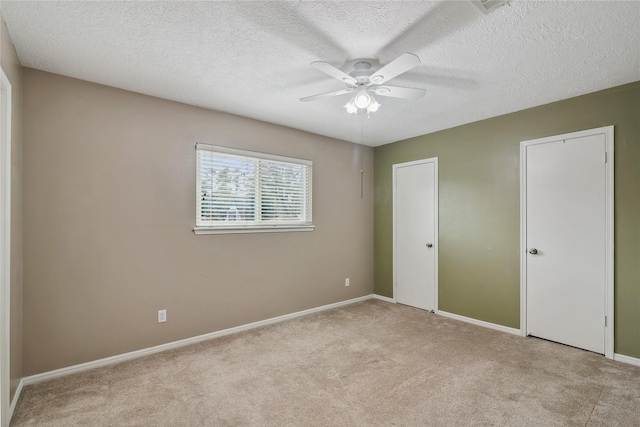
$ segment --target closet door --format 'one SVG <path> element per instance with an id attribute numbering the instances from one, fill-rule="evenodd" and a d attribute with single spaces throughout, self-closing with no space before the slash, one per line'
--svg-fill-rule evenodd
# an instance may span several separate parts
<path id="1" fill-rule="evenodd" d="M 437 309 L 437 158 L 394 165 L 394 254 L 395 300 L 400 303 L 431 311 Z"/>
<path id="2" fill-rule="evenodd" d="M 606 137 L 602 131 L 591 134 L 566 135 L 555 139 L 551 138 L 525 146 L 526 204 L 523 256 L 526 267 L 526 334 L 604 354 L 607 317 L 606 305 L 608 262 L 607 158 Z"/>

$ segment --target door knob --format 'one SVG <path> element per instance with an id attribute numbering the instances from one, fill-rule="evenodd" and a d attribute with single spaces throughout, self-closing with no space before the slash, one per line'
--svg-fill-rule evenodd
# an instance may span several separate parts
<path id="1" fill-rule="evenodd" d="M 428 243 L 427 242 L 426 247 L 430 248 L 433 247 L 433 244 L 431 243 Z"/>
<path id="2" fill-rule="evenodd" d="M 538 250 L 535 248 L 530 248 L 528 252 L 533 255 L 534 255 L 538 254 Z"/>

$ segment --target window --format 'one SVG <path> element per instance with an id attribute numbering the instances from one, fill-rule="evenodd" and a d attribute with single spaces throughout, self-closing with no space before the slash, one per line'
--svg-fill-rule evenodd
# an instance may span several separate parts
<path id="1" fill-rule="evenodd" d="M 196 175 L 197 182 L 196 189 L 197 205 L 195 234 L 208 234 L 269 231 L 312 231 L 314 227 L 311 222 L 312 188 L 312 161 L 304 160 L 215 146 L 198 142 L 196 146 Z"/>

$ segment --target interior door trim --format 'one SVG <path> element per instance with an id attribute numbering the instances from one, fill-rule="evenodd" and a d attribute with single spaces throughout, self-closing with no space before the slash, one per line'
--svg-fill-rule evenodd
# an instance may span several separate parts
<path id="1" fill-rule="evenodd" d="M 527 212 L 526 198 L 527 192 L 526 148 L 529 146 L 563 140 L 603 134 L 605 138 L 605 180 L 606 230 L 605 243 L 606 247 L 605 266 L 605 315 L 607 320 L 605 326 L 605 357 L 613 360 L 614 354 L 614 237 L 614 126 L 608 126 L 593 129 L 525 141 L 521 141 L 520 146 L 520 262 L 520 334 L 525 337 L 527 333 L 527 285 L 526 281 L 527 273 L 527 250 L 526 246 Z"/>
<path id="2" fill-rule="evenodd" d="M 393 164 L 392 171 L 393 213 L 392 217 L 393 227 L 393 234 L 392 238 L 393 242 L 393 302 L 397 304 L 396 295 L 397 278 L 396 259 L 397 252 L 396 243 L 396 238 L 397 234 L 396 229 L 396 207 L 397 205 L 396 200 L 397 194 L 396 190 L 397 176 L 397 168 L 412 166 L 429 163 L 433 163 L 434 167 L 434 250 L 434 312 L 438 313 L 438 285 L 439 281 L 438 276 L 439 238 L 439 219 L 438 215 L 439 211 L 439 196 L 438 192 L 439 184 L 438 157 L 434 157 L 419 160 Z"/>
<path id="3" fill-rule="evenodd" d="M 1 175 L 0 180 L 0 212 L 1 210 L 0 231 L 2 238 L 0 245 L 0 325 L 0 384 L 0 425 L 8 425 L 11 417 L 10 410 L 10 309 L 11 225 L 11 139 L 12 89 L 11 84 L 1 67 L 0 70 L 0 115 L 0 119 L 4 118 L 4 127 L 0 124 Z"/>

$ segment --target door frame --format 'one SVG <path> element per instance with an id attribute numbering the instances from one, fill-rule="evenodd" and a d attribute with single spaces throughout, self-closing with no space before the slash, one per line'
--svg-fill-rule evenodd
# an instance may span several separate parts
<path id="1" fill-rule="evenodd" d="M 605 136 L 605 183 L 605 219 L 606 223 L 605 230 L 605 293 L 604 297 L 606 322 L 605 327 L 605 357 L 613 359 L 614 355 L 614 125 L 524 141 L 520 142 L 520 278 L 520 331 L 523 336 L 527 336 L 527 249 L 526 244 L 527 216 L 527 207 L 526 203 L 527 189 L 526 148 L 533 145 L 548 143 L 555 141 L 578 138 L 601 134 Z"/>
<path id="2" fill-rule="evenodd" d="M 392 215 L 393 229 L 393 303 L 397 302 L 396 298 L 397 276 L 397 259 L 397 244 L 396 240 L 397 236 L 396 224 L 397 210 L 397 194 L 396 190 L 397 180 L 397 169 L 403 167 L 418 166 L 416 165 L 431 163 L 434 165 L 434 241 L 433 243 L 435 248 L 434 255 L 434 312 L 438 313 L 438 264 L 439 244 L 438 240 L 439 230 L 439 195 L 438 191 L 439 185 L 438 157 L 417 160 L 399 163 L 392 165 L 392 171 L 393 215 Z"/>
<path id="3" fill-rule="evenodd" d="M 0 148 L 1 152 L 0 195 L 0 210 L 2 217 L 0 224 L 0 236 L 4 236 L 0 242 L 0 317 L 2 325 L 0 335 L 0 425 L 8 425 L 10 417 L 10 304 L 10 259 L 11 239 L 10 235 L 11 229 L 11 124 L 12 102 L 12 90 L 11 85 L 4 71 L 0 67 Z M 2 119 L 4 115 L 6 126 L 2 127 Z"/>

